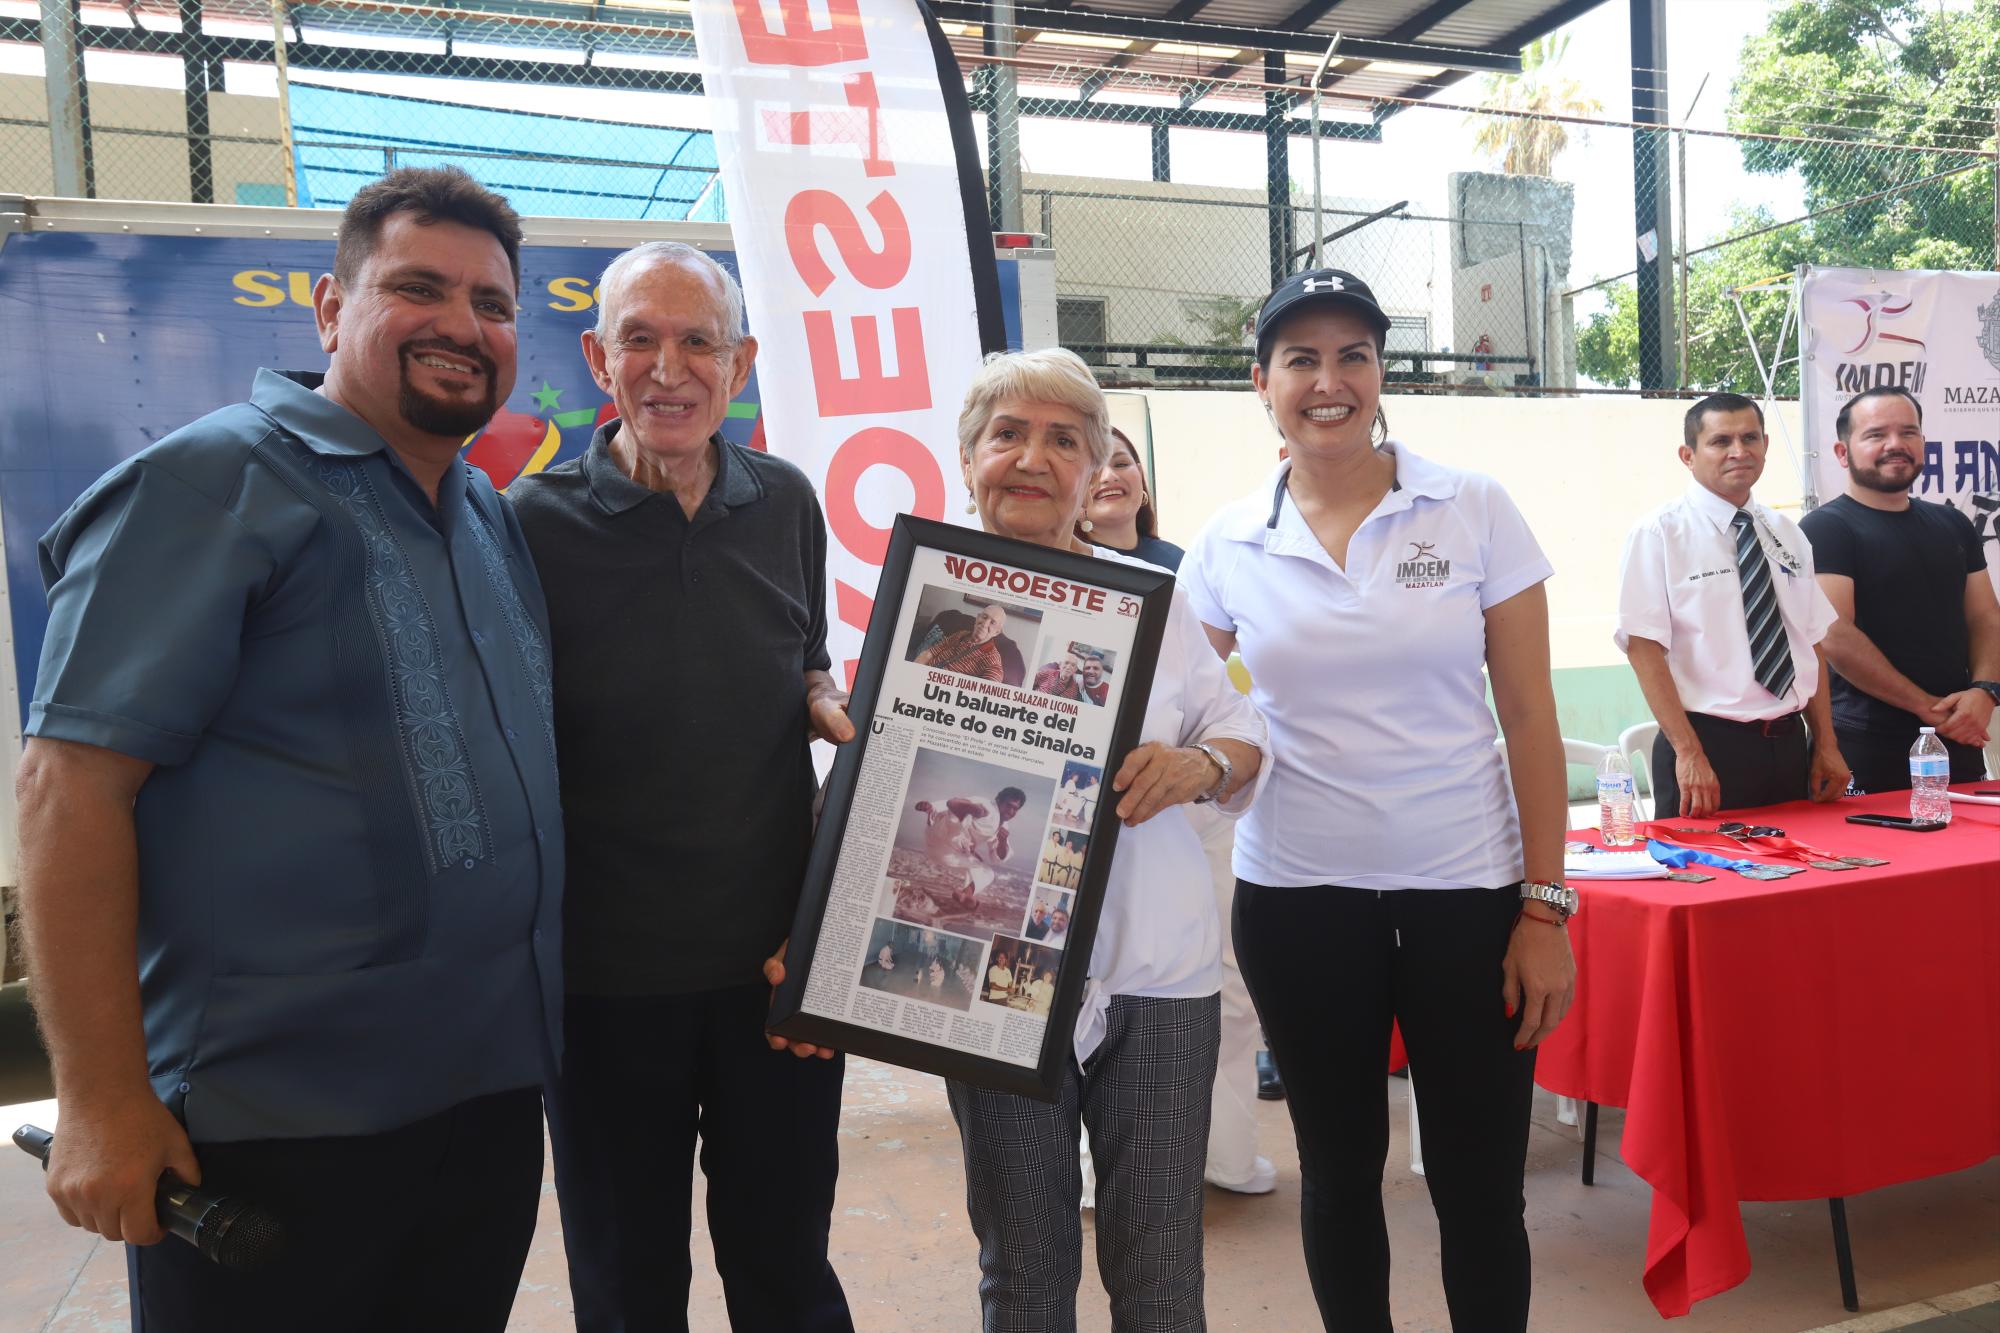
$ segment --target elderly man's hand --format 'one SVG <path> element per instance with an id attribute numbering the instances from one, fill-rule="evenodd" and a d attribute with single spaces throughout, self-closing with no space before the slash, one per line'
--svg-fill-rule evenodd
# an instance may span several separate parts
<path id="1" fill-rule="evenodd" d="M 836 745 L 852 741 L 856 733 L 852 722 L 847 713 L 849 695 L 837 687 L 828 673 L 815 671 L 806 673 L 806 693 L 809 727 L 814 737 Z"/>
<path id="2" fill-rule="evenodd" d="M 822 1059 L 831 1059 L 837 1054 L 834 1050 L 808 1043 L 793 1042 L 782 1036 L 766 1031 L 767 1044 L 774 1050 L 789 1050 L 798 1058 L 809 1058 L 815 1056 Z M 786 975 L 784 960 L 789 942 L 787 938 L 779 947 L 776 953 L 763 964 L 763 974 L 773 991 L 773 999 L 777 987 L 783 983 Z"/>

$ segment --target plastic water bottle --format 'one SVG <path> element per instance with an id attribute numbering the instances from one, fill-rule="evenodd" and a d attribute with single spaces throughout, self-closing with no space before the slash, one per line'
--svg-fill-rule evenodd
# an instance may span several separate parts
<path id="1" fill-rule="evenodd" d="M 1911 782 L 1911 819 L 1922 822 L 1947 823 L 1952 819 L 1952 809 L 1947 794 L 1950 775 L 1950 763 L 1948 752 L 1931 727 L 1923 727 L 1909 754 Z"/>
<path id="2" fill-rule="evenodd" d="M 1623 754 L 1613 751 L 1604 756 L 1597 768 L 1597 788 L 1600 807 L 1600 833 L 1607 846 L 1626 847 L 1637 843 L 1635 828 L 1636 808 L 1635 779 Z"/>

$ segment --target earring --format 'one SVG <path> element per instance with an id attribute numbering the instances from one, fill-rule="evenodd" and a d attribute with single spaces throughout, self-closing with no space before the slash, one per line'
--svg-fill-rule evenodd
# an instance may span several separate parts
<path id="1" fill-rule="evenodd" d="M 976 514 L 977 510 L 976 503 L 969 497 L 965 507 L 965 512 L 969 515 Z"/>
<path id="2" fill-rule="evenodd" d="M 1094 522 L 1086 517 L 1078 525 L 1081 530 L 1087 533 L 1094 530 Z"/>

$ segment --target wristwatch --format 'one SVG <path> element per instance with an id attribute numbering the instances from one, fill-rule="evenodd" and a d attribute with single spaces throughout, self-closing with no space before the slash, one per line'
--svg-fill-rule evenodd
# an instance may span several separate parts
<path id="1" fill-rule="evenodd" d="M 1970 688 L 1982 690 L 1994 699 L 1996 705 L 2000 705 L 2000 682 L 1980 680 L 1970 682 Z"/>
<path id="2" fill-rule="evenodd" d="M 1233 765 L 1227 755 L 1218 747 L 1206 742 L 1196 742 L 1194 747 L 1203 753 L 1217 766 L 1219 773 L 1218 780 L 1202 793 L 1194 798 L 1195 803 L 1207 803 L 1218 800 L 1227 788 L 1233 775 Z"/>
<path id="3" fill-rule="evenodd" d="M 1556 912 L 1560 921 L 1566 923 L 1580 908 L 1580 899 L 1576 890 L 1560 882 L 1525 881 L 1521 884 L 1520 895 L 1523 902 L 1537 902 L 1550 907 Z"/>

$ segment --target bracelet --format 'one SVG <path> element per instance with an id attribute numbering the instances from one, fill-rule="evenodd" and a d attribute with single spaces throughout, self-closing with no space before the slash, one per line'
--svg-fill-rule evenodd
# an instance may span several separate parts
<path id="1" fill-rule="evenodd" d="M 1220 800 L 1233 775 L 1233 765 L 1226 754 L 1214 745 L 1204 742 L 1195 742 L 1192 747 L 1202 753 L 1217 768 L 1218 776 L 1214 783 L 1194 798 L 1194 803 L 1203 804 Z"/>
<path id="2" fill-rule="evenodd" d="M 1554 920 L 1528 913 L 1524 908 L 1517 913 L 1516 926 L 1523 919 L 1533 921 L 1559 929 L 1566 929 L 1566 922 L 1561 920 Z"/>

